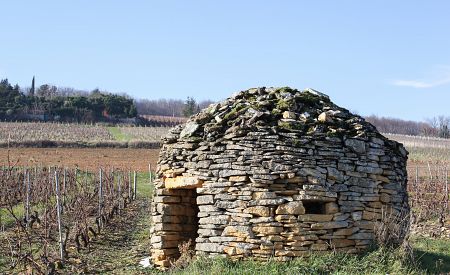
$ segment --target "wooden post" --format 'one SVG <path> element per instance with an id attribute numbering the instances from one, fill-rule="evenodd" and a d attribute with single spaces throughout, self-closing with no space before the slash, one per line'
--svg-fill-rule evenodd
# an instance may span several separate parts
<path id="1" fill-rule="evenodd" d="M 449 199 L 450 201 L 449 195 L 448 180 L 448 169 L 446 166 L 445 171 L 445 182 L 444 180 L 445 185 L 445 189 L 446 201 L 445 199 L 446 205 L 445 209 L 446 214 L 444 215 L 450 215 L 449 210 Z"/>
<path id="2" fill-rule="evenodd" d="M 132 198 L 132 191 L 131 186 L 132 180 L 131 171 L 129 171 L 128 174 L 128 194 L 129 202 L 131 202 Z"/>
<path id="3" fill-rule="evenodd" d="M 431 163 L 427 162 L 429 175 L 430 181 L 433 181 L 433 177 L 431 169 L 430 164 Z"/>
<path id="4" fill-rule="evenodd" d="M 102 226 L 102 213 L 103 195 L 103 185 L 102 187 L 103 177 L 102 170 L 100 167 L 99 172 L 99 188 L 98 195 L 99 193 L 98 204 L 98 208 L 99 224 L 100 229 Z"/>
<path id="5" fill-rule="evenodd" d="M 57 213 L 58 224 L 59 238 L 60 250 L 60 254 L 61 262 L 65 261 L 64 260 L 64 250 L 62 236 L 62 226 L 61 215 L 60 196 L 60 190 L 59 186 L 58 173 L 56 169 L 55 170 L 55 186 Z"/>
<path id="6" fill-rule="evenodd" d="M 29 219 L 30 197 L 30 181 L 28 169 L 25 166 L 24 170 L 24 174 L 23 172 L 24 177 L 23 180 L 24 178 L 25 195 L 24 206 L 25 214 L 26 226 L 28 226 Z"/>
<path id="7" fill-rule="evenodd" d="M 119 174 L 118 177 L 118 197 L 117 195 L 118 199 L 118 213 L 120 216 L 121 212 L 121 205 L 122 197 L 121 190 L 122 192 L 121 183 L 121 174 Z"/>
<path id="8" fill-rule="evenodd" d="M 111 171 L 111 181 L 109 182 L 110 190 L 109 194 L 112 198 L 114 195 L 114 187 L 115 175 L 114 166 Z"/>
<path id="9" fill-rule="evenodd" d="M 66 190 L 67 186 L 66 181 L 66 168 L 64 168 L 63 171 L 63 200 L 61 210 L 64 211 L 64 207 L 66 203 L 66 193 L 67 195 Z"/>
<path id="10" fill-rule="evenodd" d="M 419 170 L 418 166 L 414 167 L 416 168 L 415 171 L 415 183 L 417 186 L 419 179 Z"/>
<path id="11" fill-rule="evenodd" d="M 137 197 L 137 175 L 136 171 L 134 171 L 133 180 L 133 191 L 134 189 L 133 195 L 133 199 L 136 199 Z"/>
<path id="12" fill-rule="evenodd" d="M 28 224 L 30 211 L 30 194 L 31 190 L 30 181 L 30 174 L 28 170 L 29 169 L 26 169 L 27 185 L 27 189 L 26 202 L 27 206 L 26 213 L 27 224 Z"/>

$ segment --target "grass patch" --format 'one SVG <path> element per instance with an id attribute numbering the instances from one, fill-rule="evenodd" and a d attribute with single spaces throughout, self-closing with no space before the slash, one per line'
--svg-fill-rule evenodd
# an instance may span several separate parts
<path id="1" fill-rule="evenodd" d="M 413 239 L 414 252 L 419 266 L 421 269 L 425 270 L 429 273 L 435 274 L 446 273 L 450 273 L 450 240 L 438 239 L 433 239 L 421 237 L 416 237 L 418 238 Z"/>
<path id="2" fill-rule="evenodd" d="M 225 258 L 210 258 L 202 257 L 195 259 L 186 269 L 176 269 L 169 272 L 173 274 L 279 274 L 442 274 L 450 273 L 450 240 L 439 240 L 423 238 L 415 238 L 411 240 L 414 248 L 414 259 L 413 261 L 403 252 L 399 249 L 394 249 L 380 248 L 372 250 L 360 255 L 354 255 L 338 253 L 310 254 L 312 255 L 302 258 L 297 258 L 288 262 L 278 262 L 274 260 L 264 261 L 259 261 L 252 259 L 235 262 Z M 151 274 L 156 274 L 162 272 L 155 270 L 146 270 Z"/>
<path id="3" fill-rule="evenodd" d="M 137 188 L 137 196 L 140 197 L 145 197 L 150 199 L 153 195 L 154 186 L 153 183 L 150 183 L 150 179 L 149 174 L 148 172 L 141 172 L 137 173 L 137 183 L 138 181 Z M 153 175 L 153 178 L 155 178 L 155 175 Z"/>
<path id="4" fill-rule="evenodd" d="M 254 260 L 250 260 L 234 262 L 230 260 L 221 258 L 199 258 L 192 263 L 189 267 L 183 270 L 175 270 L 171 274 L 418 274 L 420 271 L 411 266 L 403 263 L 403 256 L 397 250 L 378 249 L 362 255 L 336 254 L 331 253 L 321 254 L 312 254 L 308 257 L 302 258 L 297 258 L 288 262 L 279 262 L 272 260 L 262 262 Z"/>
<path id="5" fill-rule="evenodd" d="M 116 141 L 125 141 L 127 142 L 131 140 L 132 138 L 132 137 L 122 132 L 119 127 L 107 127 L 108 131 L 109 131 Z"/>
<path id="6" fill-rule="evenodd" d="M 7 209 L 1 208 L 0 209 L 0 226 L 5 226 L 5 228 L 8 228 L 15 224 L 15 220 L 12 216 Z M 23 217 L 25 212 L 23 204 L 19 204 L 13 207 L 13 212 L 16 217 L 21 218 Z"/>

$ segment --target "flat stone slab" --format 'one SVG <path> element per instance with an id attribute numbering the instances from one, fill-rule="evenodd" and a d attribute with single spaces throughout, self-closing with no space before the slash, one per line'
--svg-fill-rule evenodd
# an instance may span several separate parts
<path id="1" fill-rule="evenodd" d="M 193 189 L 197 188 L 202 187 L 203 183 L 203 180 L 198 179 L 197 177 L 189 176 L 178 176 L 176 177 L 168 177 L 164 179 L 165 188 L 170 189 Z"/>

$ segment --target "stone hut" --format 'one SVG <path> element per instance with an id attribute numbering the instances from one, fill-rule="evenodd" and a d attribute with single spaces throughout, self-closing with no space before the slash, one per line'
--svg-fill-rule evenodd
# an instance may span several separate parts
<path id="1" fill-rule="evenodd" d="M 315 251 L 337 250 L 355 253 L 366 248 L 374 240 L 376 224 L 383 221 L 383 213 L 409 213 L 406 189 L 407 180 L 406 163 L 408 154 L 402 145 L 383 136 L 368 122 L 331 102 L 328 96 L 311 89 L 301 91 L 289 88 L 262 88 L 251 89 L 237 93 L 224 101 L 210 106 L 191 118 L 184 124 L 173 128 L 164 139 L 158 163 L 154 202 L 152 206 L 153 225 L 151 231 L 151 258 L 157 266 L 164 268 L 179 256 L 178 245 L 189 240 L 197 255 L 226 256 L 235 259 L 243 258 L 288 260 Z"/>

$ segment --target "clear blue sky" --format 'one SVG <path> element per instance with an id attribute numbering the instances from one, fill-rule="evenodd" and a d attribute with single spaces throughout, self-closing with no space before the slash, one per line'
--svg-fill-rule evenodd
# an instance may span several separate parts
<path id="1" fill-rule="evenodd" d="M 219 100 L 227 97 L 236 91 L 258 86 L 289 86 L 301 89 L 311 87 L 328 94 L 337 104 L 364 115 L 374 114 L 416 120 L 439 115 L 450 115 L 450 1 L 348 1 L 110 1 L 60 1 L 3 1 L 1 7 L 0 78 L 8 77 L 11 82 L 28 87 L 34 74 L 38 85 L 46 83 L 90 90 L 98 88 L 114 92 L 124 92 L 136 98 L 185 98 L 191 95 L 199 100 L 206 99 Z"/>

